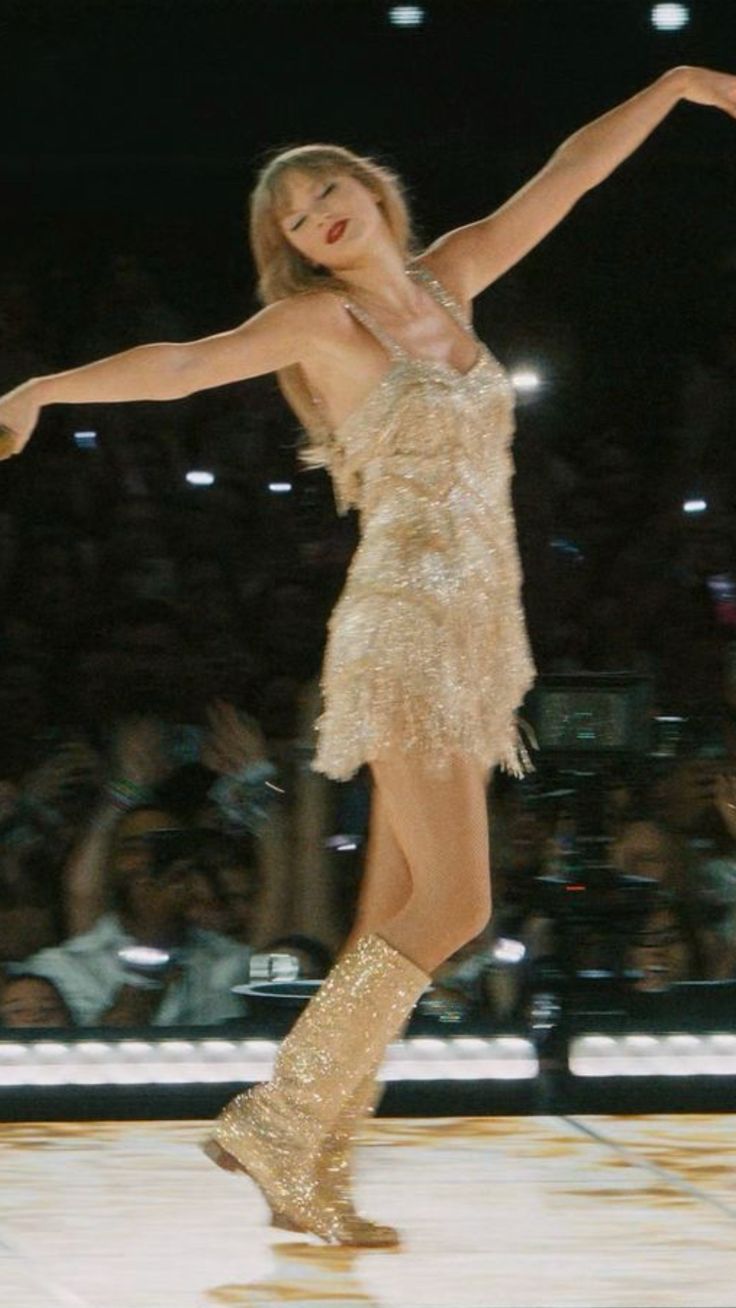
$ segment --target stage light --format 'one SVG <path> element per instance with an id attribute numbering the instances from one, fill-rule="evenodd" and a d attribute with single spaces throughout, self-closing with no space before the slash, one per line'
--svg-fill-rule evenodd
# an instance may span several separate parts
<path id="1" fill-rule="evenodd" d="M 511 381 L 517 391 L 526 393 L 535 391 L 541 384 L 541 379 L 538 373 L 532 369 L 519 369 L 511 373 Z"/>
<path id="2" fill-rule="evenodd" d="M 291 482 L 285 482 L 274 481 L 268 483 L 268 488 L 271 493 L 288 493 L 292 491 L 293 487 Z"/>
<path id="3" fill-rule="evenodd" d="M 197 486 L 210 486 L 215 483 L 215 478 L 214 474 L 208 471 L 200 470 L 190 470 L 185 474 L 186 480 L 190 485 Z"/>
<path id="4" fill-rule="evenodd" d="M 395 5 L 390 8 L 388 12 L 389 21 L 393 25 L 399 27 L 417 27 L 422 25 L 425 19 L 425 11 L 420 5 Z"/>
<path id="5" fill-rule="evenodd" d="M 683 512 L 692 514 L 705 512 L 707 508 L 707 503 L 704 499 L 696 498 L 683 501 Z"/>
<path id="6" fill-rule="evenodd" d="M 690 11 L 686 5 L 679 3 L 656 3 L 651 10 L 651 23 L 658 31 L 674 31 L 682 29 L 690 20 Z"/>

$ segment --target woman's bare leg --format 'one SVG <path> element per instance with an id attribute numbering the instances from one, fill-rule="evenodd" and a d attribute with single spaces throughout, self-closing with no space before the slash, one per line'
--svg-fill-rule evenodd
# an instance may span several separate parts
<path id="1" fill-rule="evenodd" d="M 492 904 L 487 800 L 486 795 L 488 773 L 475 759 L 454 755 L 447 778 L 432 777 L 418 758 L 399 752 L 371 761 L 371 768 L 396 842 L 406 858 L 411 880 L 410 898 L 392 915 L 372 927 L 390 944 L 428 973 L 484 928 L 490 917 Z"/>
<path id="2" fill-rule="evenodd" d="M 396 915 L 410 898 L 412 885 L 408 863 L 394 833 L 387 811 L 382 791 L 375 783 L 372 789 L 368 837 L 364 867 L 355 917 L 350 933 L 340 952 L 346 952 L 356 941 L 359 936 L 373 932 Z"/>

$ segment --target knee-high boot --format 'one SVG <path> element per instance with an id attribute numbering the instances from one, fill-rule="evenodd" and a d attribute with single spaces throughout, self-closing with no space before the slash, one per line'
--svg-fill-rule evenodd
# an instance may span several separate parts
<path id="1" fill-rule="evenodd" d="M 431 977 L 375 933 L 360 937 L 355 946 L 341 957 L 281 1045 L 271 1081 L 234 1098 L 222 1111 L 204 1150 L 224 1167 L 233 1167 L 233 1160 L 257 1183 L 271 1209 L 302 1230 L 312 1232 L 332 1243 L 364 1243 L 360 1224 L 337 1198 L 318 1163 L 325 1141 L 370 1070 L 375 1070 L 389 1041 L 397 1034 Z"/>
<path id="2" fill-rule="evenodd" d="M 399 1243 L 399 1235 L 395 1228 L 363 1217 L 356 1210 L 352 1194 L 352 1174 L 351 1157 L 355 1142 L 355 1135 L 361 1124 L 373 1116 L 383 1093 L 383 1086 L 376 1078 L 375 1073 L 371 1073 L 362 1081 L 347 1103 L 320 1147 L 315 1165 L 319 1183 L 324 1193 L 330 1195 L 331 1202 L 349 1219 L 358 1242 L 363 1245 L 390 1246 Z M 277 1210 L 273 1212 L 272 1225 L 288 1230 L 300 1230 L 299 1226 Z"/>

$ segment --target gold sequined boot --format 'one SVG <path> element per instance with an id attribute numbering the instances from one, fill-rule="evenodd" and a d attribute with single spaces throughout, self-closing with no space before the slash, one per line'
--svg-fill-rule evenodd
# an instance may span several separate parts
<path id="1" fill-rule="evenodd" d="M 331 1243 L 350 1244 L 376 1243 L 369 1238 L 360 1219 L 348 1212 L 320 1163 L 326 1140 L 369 1071 L 377 1068 L 386 1046 L 401 1027 L 431 977 L 375 933 L 360 937 L 353 948 L 343 954 L 280 1046 L 271 1080 L 235 1097 L 224 1108 L 204 1149 L 209 1157 L 228 1170 L 239 1167 L 257 1183 L 271 1209 L 300 1230 L 311 1232 Z"/>
<path id="2" fill-rule="evenodd" d="M 358 1213 L 353 1202 L 351 1156 L 356 1131 L 360 1123 L 373 1115 L 382 1095 L 383 1087 L 372 1074 L 364 1079 L 322 1143 L 315 1166 L 322 1189 L 331 1195 L 331 1200 L 350 1221 L 361 1244 L 383 1247 L 399 1244 L 399 1235 L 395 1228 L 388 1225 L 371 1221 Z M 278 1210 L 273 1212 L 272 1226 L 293 1231 L 301 1229 Z"/>

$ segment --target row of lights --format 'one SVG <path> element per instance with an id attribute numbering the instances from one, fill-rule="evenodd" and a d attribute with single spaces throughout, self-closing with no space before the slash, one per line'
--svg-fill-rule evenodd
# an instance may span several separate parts
<path id="1" fill-rule="evenodd" d="M 200 1084 L 260 1082 L 270 1079 L 279 1045 L 276 1040 L 229 1040 L 212 1038 L 199 1040 L 84 1040 L 74 1043 L 51 1040 L 24 1043 L 0 1042 L 0 1089 L 32 1086 L 125 1086 L 149 1084 Z M 572 1038 L 568 1063 L 573 1076 L 589 1078 L 660 1076 L 679 1077 L 736 1075 L 736 1034 L 729 1032 L 699 1034 L 677 1032 L 658 1035 L 632 1033 L 609 1035 L 591 1033 Z M 483 1080 L 530 1081 L 539 1075 L 537 1050 L 531 1040 L 518 1036 L 470 1037 L 409 1038 L 391 1045 L 378 1078 L 384 1081 Z"/>
<path id="2" fill-rule="evenodd" d="M 656 1035 L 634 1033 L 626 1035 L 587 1034 L 573 1039 L 570 1047 L 569 1064 L 572 1074 L 581 1077 L 628 1077 L 662 1075 L 673 1077 L 704 1075 L 736 1075 L 736 1033 L 693 1034 L 679 1033 Z"/>
<path id="3" fill-rule="evenodd" d="M 182 1084 L 261 1082 L 270 1079 L 279 1045 L 275 1040 L 204 1040 L 118 1041 L 86 1040 L 74 1043 L 51 1040 L 26 1043 L 0 1042 L 0 1088 L 28 1086 Z M 379 1078 L 385 1081 L 474 1080 L 533 1080 L 539 1073 L 536 1049 L 529 1039 L 512 1036 L 493 1037 L 409 1038 L 390 1046 Z"/>
<path id="4" fill-rule="evenodd" d="M 656 30 L 664 32 L 679 31 L 690 22 L 690 10 L 684 3 L 655 3 L 650 10 L 650 22 Z M 392 5 L 388 10 L 388 19 L 391 25 L 401 28 L 417 28 L 424 24 L 427 14 L 423 6 L 411 4 Z"/>

